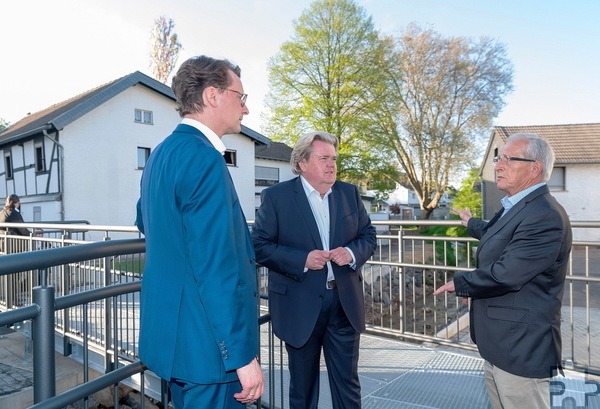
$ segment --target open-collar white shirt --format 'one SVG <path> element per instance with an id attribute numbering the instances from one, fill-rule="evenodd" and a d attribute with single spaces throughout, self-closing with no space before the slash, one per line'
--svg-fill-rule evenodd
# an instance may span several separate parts
<path id="1" fill-rule="evenodd" d="M 188 118 L 183 118 L 181 123 L 191 126 L 197 129 L 204 134 L 214 147 L 223 155 L 226 150 L 226 148 L 221 139 L 217 136 L 215 132 L 202 123 L 194 119 Z"/>
<path id="2" fill-rule="evenodd" d="M 331 187 L 322 198 L 321 194 L 309 184 L 307 180 L 301 175 L 300 178 L 314 217 L 317 224 L 324 250 L 329 251 L 330 224 L 329 203 L 328 198 L 332 191 Z M 327 261 L 328 274 L 327 281 L 335 280 L 331 264 L 331 261 Z"/>

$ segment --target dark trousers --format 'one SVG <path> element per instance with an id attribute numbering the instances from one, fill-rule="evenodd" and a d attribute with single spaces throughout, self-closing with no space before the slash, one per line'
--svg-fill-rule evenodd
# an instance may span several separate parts
<path id="1" fill-rule="evenodd" d="M 289 393 L 290 409 L 318 409 L 319 389 L 320 357 L 322 348 L 325 359 L 334 409 L 350 409 L 361 408 L 360 382 L 358 376 L 359 343 L 360 334 L 354 330 L 347 318 L 340 303 L 337 289 L 326 290 L 321 311 L 312 334 L 307 343 L 298 349 L 286 344 L 290 374 L 290 388 Z"/>
<path id="2" fill-rule="evenodd" d="M 242 388 L 239 381 L 227 383 L 213 384 L 196 384 L 187 382 L 180 380 L 173 379 L 169 383 L 173 405 L 175 409 L 244 409 L 246 406 L 235 399 L 234 394 L 240 392 Z"/>

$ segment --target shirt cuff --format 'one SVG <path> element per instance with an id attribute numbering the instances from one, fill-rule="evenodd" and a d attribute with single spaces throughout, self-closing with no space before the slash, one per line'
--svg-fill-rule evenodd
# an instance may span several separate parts
<path id="1" fill-rule="evenodd" d="M 352 269 L 356 269 L 356 259 L 353 252 L 349 247 L 345 247 L 351 255 L 352 259 L 351 263 L 349 263 L 349 265 Z"/>

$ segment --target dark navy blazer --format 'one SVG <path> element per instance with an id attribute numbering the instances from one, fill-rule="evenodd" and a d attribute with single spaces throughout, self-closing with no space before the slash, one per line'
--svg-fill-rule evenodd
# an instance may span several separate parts
<path id="1" fill-rule="evenodd" d="M 317 225 L 300 178 L 300 176 L 265 189 L 261 194 L 262 202 L 257 214 L 252 233 L 258 263 L 269 268 L 269 307 L 275 334 L 285 342 L 295 347 L 300 347 L 306 343 L 314 328 L 326 289 L 327 266 L 320 270 L 303 271 L 309 251 L 323 248 Z M 332 263 L 341 304 L 351 324 L 356 331 L 361 332 L 365 330 L 364 303 L 361 268 L 372 255 L 376 247 L 376 233 L 367 214 L 356 186 L 338 181 L 333 186 L 329 197 L 330 225 L 329 248 L 347 247 L 352 250 L 356 259 L 357 269 Z"/>

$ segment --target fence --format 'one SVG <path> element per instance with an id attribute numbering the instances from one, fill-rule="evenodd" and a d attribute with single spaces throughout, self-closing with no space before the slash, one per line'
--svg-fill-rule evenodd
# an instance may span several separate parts
<path id="1" fill-rule="evenodd" d="M 103 359 L 100 370 L 111 373 L 108 386 L 116 382 L 114 376 L 131 377 L 130 371 L 143 374 L 144 368 L 137 360 L 137 343 L 139 308 L 138 289 L 144 262 L 143 247 L 116 252 L 112 250 L 98 254 L 93 245 L 110 248 L 110 241 L 120 244 L 114 237 L 140 237 L 135 227 L 93 226 L 81 224 L 18 224 L 33 230 L 29 237 L 3 235 L 0 239 L 3 252 L 16 254 L 2 258 L 0 269 L 0 310 L 8 311 L 0 315 L 0 326 L 25 321 L 40 315 L 38 306 L 47 302 L 48 290 L 44 291 L 45 296 L 35 295 L 34 287 L 52 288 L 52 297 L 56 297 L 53 329 L 62 341 L 62 351 L 67 355 L 79 348 L 87 365 L 93 365 L 86 356 L 91 350 Z M 373 333 L 416 341 L 446 344 L 468 349 L 475 349 L 468 336 L 468 305 L 452 295 L 432 297 L 433 289 L 450 279 L 453 272 L 473 269 L 476 240 L 458 237 L 424 236 L 419 227 L 443 226 L 448 227 L 458 226 L 458 222 L 444 221 L 439 222 L 394 221 L 389 222 L 374 222 L 379 231 L 377 252 L 363 269 L 368 330 Z M 600 306 L 600 292 L 597 287 L 600 280 L 600 242 L 574 242 L 563 305 L 563 361 L 574 368 L 598 373 L 600 366 L 597 340 Z M 265 329 L 262 344 L 269 353 L 262 359 L 269 364 L 269 386 L 274 387 L 275 372 L 275 355 L 281 357 L 281 343 L 275 339 L 266 316 L 261 319 Z M 267 272 L 261 267 L 257 274 L 261 294 L 267 294 Z M 146 381 L 146 394 L 163 399 L 164 389 L 150 387 Z M 573 223 L 574 228 L 597 229 L 600 223 Z M 36 251 L 46 260 L 41 265 L 31 264 Z M 267 394 L 265 405 L 274 406 L 274 389 Z M 65 260 L 61 251 L 78 252 L 76 258 Z M 53 391 L 45 391 L 39 401 L 45 400 Z M 142 376 L 135 384 L 142 387 L 146 378 Z M 89 393 L 89 387 L 77 393 Z M 263 298 L 261 302 L 265 312 L 266 302 Z M 58 249 L 49 253 L 39 250 Z"/>

